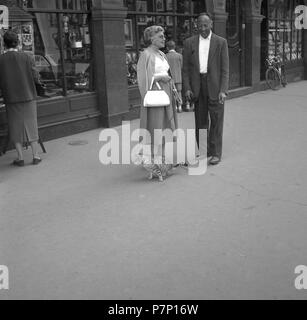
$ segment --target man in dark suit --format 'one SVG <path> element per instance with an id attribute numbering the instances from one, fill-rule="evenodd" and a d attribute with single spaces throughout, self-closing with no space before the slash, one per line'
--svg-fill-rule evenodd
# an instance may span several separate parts
<path id="1" fill-rule="evenodd" d="M 224 118 L 224 105 L 228 93 L 229 77 L 229 58 L 227 41 L 223 38 L 218 36 L 212 32 L 213 21 L 210 15 L 206 13 L 202 13 L 198 18 L 197 22 L 199 34 L 186 40 L 184 45 L 183 60 L 183 84 L 186 91 L 186 99 L 195 101 L 195 112 L 196 140 L 201 153 L 201 145 L 203 141 L 200 141 L 200 129 L 208 129 L 207 154 L 210 165 L 216 165 L 220 163 L 222 156 L 223 126 Z"/>

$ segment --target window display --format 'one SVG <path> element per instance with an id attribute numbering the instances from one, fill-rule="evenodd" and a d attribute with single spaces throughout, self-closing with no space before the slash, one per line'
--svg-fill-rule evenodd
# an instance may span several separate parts
<path id="1" fill-rule="evenodd" d="M 268 3 L 268 11 L 269 15 L 268 24 L 268 55 L 270 59 L 274 56 L 279 56 L 285 63 L 288 62 L 297 60 L 302 58 L 302 31 L 295 28 L 294 19 L 295 21 L 294 10 L 295 7 L 300 4 L 300 0 L 291 1 L 269 0 Z"/>
<path id="2" fill-rule="evenodd" d="M 33 50 L 35 61 L 43 83 L 47 85 L 47 90 L 46 94 L 50 97 L 61 95 L 71 95 L 83 92 L 94 91 L 92 69 L 92 55 L 89 16 L 89 1 L 85 0 L 64 0 L 60 1 L 56 0 L 32 0 L 27 2 L 28 12 L 32 14 L 33 20 Z M 26 29 L 22 30 L 23 45 L 29 47 L 30 43 L 28 34 Z M 69 9 L 69 13 L 64 11 Z"/>
<path id="3" fill-rule="evenodd" d="M 165 35 L 167 40 L 173 40 L 176 42 L 178 51 L 182 51 L 183 44 L 184 40 L 192 35 L 196 30 L 196 18 L 199 13 L 205 11 L 205 6 L 204 1 L 200 0 L 139 0 L 135 1 L 131 0 L 125 0 L 125 5 L 128 10 L 128 15 L 124 25 L 124 30 L 126 45 L 126 57 L 128 85 L 137 85 L 137 80 L 136 67 L 140 51 L 144 49 L 145 47 L 143 35 L 144 31 L 148 26 L 155 25 L 161 25 L 165 30 Z"/>

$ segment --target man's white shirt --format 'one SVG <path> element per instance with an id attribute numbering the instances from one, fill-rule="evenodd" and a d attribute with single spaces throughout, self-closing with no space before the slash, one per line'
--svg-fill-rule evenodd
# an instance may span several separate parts
<path id="1" fill-rule="evenodd" d="M 209 35 L 206 39 L 204 38 L 200 35 L 199 38 L 199 55 L 200 69 L 200 73 L 207 73 L 208 71 L 208 61 L 209 57 L 210 43 L 212 35 L 212 30 Z"/>

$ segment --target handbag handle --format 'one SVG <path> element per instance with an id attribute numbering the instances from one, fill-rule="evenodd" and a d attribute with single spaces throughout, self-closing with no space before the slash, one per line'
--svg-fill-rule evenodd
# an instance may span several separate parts
<path id="1" fill-rule="evenodd" d="M 154 75 L 152 78 L 151 85 L 149 90 L 152 90 L 154 82 L 155 82 L 155 80 Z M 156 84 L 159 90 L 163 90 L 162 89 L 159 83 L 157 81 Z"/>

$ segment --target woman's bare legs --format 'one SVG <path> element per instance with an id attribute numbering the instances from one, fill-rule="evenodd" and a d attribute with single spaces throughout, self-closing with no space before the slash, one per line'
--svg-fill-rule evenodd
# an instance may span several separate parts
<path id="1" fill-rule="evenodd" d="M 38 153 L 38 142 L 37 141 L 29 143 L 31 144 L 32 153 L 33 155 L 33 159 L 40 159 L 40 157 Z"/>
<path id="2" fill-rule="evenodd" d="M 15 143 L 15 147 L 17 152 L 18 160 L 24 160 L 23 157 L 23 153 L 22 144 L 18 142 L 19 143 Z"/>

